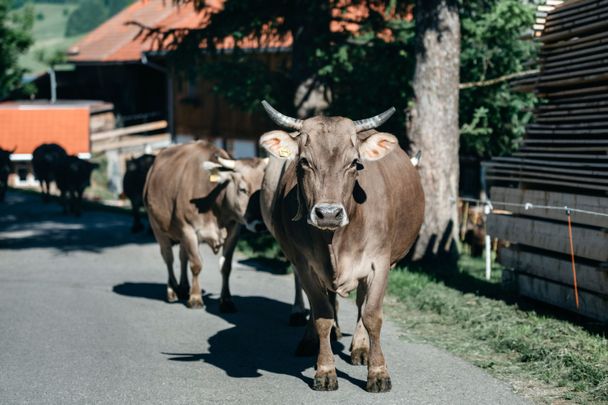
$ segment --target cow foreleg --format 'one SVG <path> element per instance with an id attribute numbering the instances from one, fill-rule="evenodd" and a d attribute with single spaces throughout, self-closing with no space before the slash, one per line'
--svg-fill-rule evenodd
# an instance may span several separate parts
<path id="1" fill-rule="evenodd" d="M 313 311 L 315 329 L 319 337 L 319 349 L 313 385 L 314 390 L 329 391 L 338 390 L 338 385 L 334 356 L 331 347 L 331 331 L 334 324 L 334 318 L 333 307 L 327 296 L 323 294 L 319 294 L 310 300 Z"/>
<path id="2" fill-rule="evenodd" d="M 366 286 L 364 282 L 360 282 L 357 289 L 356 303 L 358 308 L 358 315 L 356 328 L 353 337 L 350 348 L 351 354 L 351 363 L 354 365 L 367 365 L 368 361 L 369 345 L 369 339 L 367 331 L 363 325 L 362 316 L 362 310 L 366 293 Z"/>
<path id="3" fill-rule="evenodd" d="M 201 289 L 199 282 L 199 275 L 202 269 L 202 263 L 198 249 L 198 239 L 196 234 L 193 229 L 189 228 L 183 229 L 183 235 L 181 239 L 181 245 L 185 251 L 188 258 L 192 275 L 192 282 L 190 290 L 190 295 L 187 303 L 188 307 L 193 309 L 200 308 L 204 306 L 202 298 Z"/>
<path id="4" fill-rule="evenodd" d="M 141 203 L 140 201 L 135 201 L 131 200 L 132 220 L 132 224 L 131 231 L 132 233 L 136 233 L 141 232 L 144 228 L 141 219 L 140 215 Z"/>
<path id="5" fill-rule="evenodd" d="M 362 313 L 362 318 L 363 324 L 368 333 L 370 346 L 369 351 L 367 389 L 370 392 L 386 392 L 390 391 L 392 386 L 390 376 L 386 366 L 385 359 L 381 348 L 380 335 L 383 319 L 382 304 L 387 284 L 389 265 L 381 267 L 376 267 L 368 278 L 367 292 L 365 302 Z"/>
<path id="6" fill-rule="evenodd" d="M 233 255 L 241 228 L 242 227 L 238 224 L 228 230 L 228 234 L 223 247 L 222 254 L 220 258 L 220 265 L 222 277 L 222 288 L 220 298 L 220 312 L 225 313 L 233 313 L 238 310 L 233 302 L 229 286 L 229 280 L 232 268 Z"/>
<path id="7" fill-rule="evenodd" d="M 331 331 L 331 340 L 336 341 L 342 338 L 342 334 L 339 326 L 338 317 L 339 304 L 337 298 L 337 294 L 329 290 L 328 295 L 331 304 L 333 308 L 334 318 L 334 324 Z"/>
<path id="8" fill-rule="evenodd" d="M 303 326 L 307 324 L 307 314 L 306 307 L 304 302 L 303 293 L 302 287 L 300 282 L 296 271 L 294 271 L 295 291 L 295 296 L 294 303 L 292 307 L 291 314 L 289 320 L 289 326 Z"/>
<path id="9" fill-rule="evenodd" d="M 176 292 L 180 300 L 187 300 L 189 296 L 190 284 L 188 278 L 188 255 L 182 244 L 179 249 L 180 255 L 180 281 L 179 286 Z"/>

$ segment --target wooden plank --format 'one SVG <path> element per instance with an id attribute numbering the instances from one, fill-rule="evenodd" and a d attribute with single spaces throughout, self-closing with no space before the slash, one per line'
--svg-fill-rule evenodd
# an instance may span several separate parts
<path id="1" fill-rule="evenodd" d="M 518 287 L 518 291 L 521 295 L 559 307 L 604 322 L 608 322 L 608 299 L 604 296 L 585 291 L 583 290 L 579 291 L 579 300 L 580 308 L 576 308 L 573 288 L 534 277 L 525 274 L 515 273 L 516 283 Z"/>
<path id="2" fill-rule="evenodd" d="M 520 244 L 564 254 L 569 252 L 568 230 L 566 225 L 548 222 L 540 220 L 503 215 L 490 214 L 487 220 L 488 234 L 498 238 Z M 574 226 L 573 232 L 575 255 L 584 258 L 603 262 L 608 260 L 608 233 L 602 230 L 591 229 Z"/>
<path id="3" fill-rule="evenodd" d="M 586 145 L 608 145 L 608 140 L 602 139 L 525 139 L 523 142 L 526 144 L 542 144 L 557 145 L 568 144 L 577 145 L 581 144 Z"/>
<path id="4" fill-rule="evenodd" d="M 515 156 L 530 157 L 558 158 L 578 159 L 593 160 L 604 160 L 608 159 L 608 154 L 587 154 L 565 153 L 555 153 L 549 152 L 545 153 L 535 152 L 515 152 L 511 155 Z"/>
<path id="5" fill-rule="evenodd" d="M 131 147 L 138 146 L 144 146 L 149 144 L 164 143 L 170 144 L 171 138 L 170 134 L 159 134 L 161 135 L 142 136 L 126 138 L 122 140 L 114 142 L 99 143 L 92 145 L 92 152 L 96 153 L 105 151 Z"/>
<path id="6" fill-rule="evenodd" d="M 544 43 L 551 42 L 555 42 L 570 37 L 578 36 L 589 33 L 598 31 L 604 29 L 608 28 L 608 20 L 604 20 L 578 27 L 564 30 L 559 32 L 552 33 L 547 35 L 543 35 L 538 39 Z"/>
<path id="7" fill-rule="evenodd" d="M 576 174 L 583 176 L 598 177 L 604 178 L 608 177 L 608 171 L 577 169 L 557 167 L 537 166 L 537 165 L 514 163 L 510 163 L 490 161 L 481 163 L 489 170 L 502 167 L 516 169 L 528 169 L 536 171 L 540 171 L 557 173 Z"/>
<path id="8" fill-rule="evenodd" d="M 579 176 L 556 174 L 533 170 L 524 170 L 520 168 L 513 169 L 499 168 L 491 168 L 491 174 L 503 174 L 512 176 L 514 178 L 518 179 L 522 177 L 530 177 L 542 179 L 552 179 L 569 180 L 575 182 L 585 183 L 584 185 L 590 184 L 595 185 L 605 185 L 608 190 L 608 179 L 598 178 L 586 178 Z"/>
<path id="9" fill-rule="evenodd" d="M 608 214 L 608 197 L 589 196 L 577 194 L 538 190 L 526 189 L 528 190 L 500 187 L 491 187 L 490 196 L 493 205 L 499 208 L 508 210 L 516 214 L 521 214 L 529 216 L 545 218 L 567 222 L 567 217 L 563 211 L 538 208 L 527 210 L 523 207 L 514 206 L 501 204 L 502 202 L 512 204 L 521 204 L 530 203 L 538 205 L 553 206 L 563 206 Z M 576 212 L 572 212 L 571 216 L 573 223 L 608 228 L 608 217 L 602 216 L 598 216 Z"/>
<path id="10" fill-rule="evenodd" d="M 167 121 L 162 120 L 149 123 L 141 124 L 98 133 L 91 135 L 91 141 L 94 142 L 115 138 L 123 136 L 145 132 L 154 131 L 163 129 L 167 128 Z"/>
<path id="11" fill-rule="evenodd" d="M 518 162 L 534 164 L 539 165 L 549 166 L 566 167 L 579 167 L 602 168 L 608 168 L 608 164 L 604 163 L 575 162 L 557 162 L 553 160 L 531 159 L 522 158 L 516 157 L 496 157 L 492 159 L 496 161 L 513 162 Z"/>
<path id="12" fill-rule="evenodd" d="M 590 190 L 604 192 L 608 192 L 608 187 L 591 184 L 587 184 L 576 182 L 571 182 L 559 180 L 552 180 L 521 176 L 514 177 L 506 176 L 489 175 L 485 177 L 488 180 L 493 180 L 514 182 L 526 184 L 547 185 L 561 186 L 581 190 Z"/>
<path id="13" fill-rule="evenodd" d="M 573 286 L 573 277 L 571 263 L 570 261 L 536 253 L 528 252 L 511 248 L 501 248 L 498 255 L 500 263 L 504 266 L 515 269 L 519 273 L 523 273 L 550 280 L 569 286 Z M 578 287 L 596 293 L 608 295 L 608 269 L 602 267 L 598 265 L 594 266 L 586 264 L 578 263 L 576 265 L 577 283 Z"/>

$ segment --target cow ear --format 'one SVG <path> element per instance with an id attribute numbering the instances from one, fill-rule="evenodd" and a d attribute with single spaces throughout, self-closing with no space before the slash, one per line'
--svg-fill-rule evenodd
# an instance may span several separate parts
<path id="1" fill-rule="evenodd" d="M 231 171 L 227 170 L 219 170 L 224 167 L 216 162 L 205 161 L 202 166 L 204 170 L 209 171 L 209 181 L 212 183 L 224 183 L 230 179 L 230 175 Z"/>
<path id="2" fill-rule="evenodd" d="M 274 130 L 261 136 L 259 143 L 261 146 L 271 154 L 279 158 L 291 160 L 297 156 L 299 151 L 297 140 L 286 132 L 278 130 Z"/>
<path id="3" fill-rule="evenodd" d="M 398 143 L 397 139 L 394 135 L 387 133 L 376 133 L 360 141 L 358 149 L 360 156 L 363 160 L 371 161 L 380 159 L 387 155 Z"/>

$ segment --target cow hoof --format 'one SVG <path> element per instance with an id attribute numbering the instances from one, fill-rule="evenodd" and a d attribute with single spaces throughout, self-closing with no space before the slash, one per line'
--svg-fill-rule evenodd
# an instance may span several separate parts
<path id="1" fill-rule="evenodd" d="M 178 301 L 178 297 L 174 290 L 170 288 L 167 288 L 167 301 L 170 303 L 176 302 Z"/>
<path id="2" fill-rule="evenodd" d="M 312 388 L 317 391 L 334 391 L 338 389 L 338 382 L 335 370 L 333 373 L 325 373 L 321 375 L 315 375 Z"/>
<path id="3" fill-rule="evenodd" d="M 236 313 L 237 309 L 233 301 L 229 300 L 225 300 L 227 301 L 220 301 L 219 309 L 221 313 Z"/>
<path id="4" fill-rule="evenodd" d="M 204 305 L 201 296 L 191 295 L 187 303 L 187 306 L 192 309 L 198 309 L 203 308 Z"/>
<path id="5" fill-rule="evenodd" d="M 382 374 L 370 377 L 368 377 L 367 384 L 367 391 L 372 393 L 376 393 L 389 392 L 392 387 L 391 379 L 387 372 Z"/>
<path id="6" fill-rule="evenodd" d="M 302 339 L 298 345 L 295 354 L 298 357 L 308 357 L 317 355 L 319 350 L 319 344 L 318 340 L 314 339 Z"/>
<path id="7" fill-rule="evenodd" d="M 342 334 L 340 328 L 337 326 L 333 326 L 331 331 L 330 336 L 331 341 L 337 341 L 341 339 L 342 338 Z"/>
<path id="8" fill-rule="evenodd" d="M 367 365 L 368 363 L 368 350 L 365 348 L 359 348 L 351 351 L 351 361 L 352 365 Z"/>
<path id="9" fill-rule="evenodd" d="M 307 317 L 307 313 L 305 312 L 299 312 L 295 313 L 292 313 L 289 318 L 289 326 L 296 327 L 304 326 L 308 323 Z"/>
<path id="10" fill-rule="evenodd" d="M 187 286 L 183 288 L 179 287 L 177 290 L 177 297 L 181 300 L 187 300 L 189 296 L 190 287 L 188 286 Z"/>

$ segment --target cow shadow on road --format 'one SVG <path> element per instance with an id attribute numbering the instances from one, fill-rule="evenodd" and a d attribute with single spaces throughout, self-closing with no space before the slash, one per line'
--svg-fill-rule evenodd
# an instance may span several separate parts
<path id="1" fill-rule="evenodd" d="M 240 312 L 231 314 L 219 313 L 219 300 L 208 295 L 204 299 L 208 313 L 222 318 L 231 323 L 230 327 L 220 331 L 208 339 L 209 348 L 207 352 L 195 353 L 184 353 L 164 352 L 170 361 L 181 362 L 193 362 L 202 361 L 225 371 L 228 376 L 234 378 L 249 378 L 262 376 L 264 372 L 294 376 L 312 387 L 313 379 L 303 373 L 317 361 L 314 357 L 296 357 L 294 353 L 303 333 L 303 328 L 288 327 L 288 316 L 291 309 L 291 305 L 269 298 L 254 296 L 245 297 L 239 296 L 232 297 Z M 338 370 L 339 377 L 363 388 L 366 382 L 358 380 Z M 345 348 L 343 343 L 339 341 L 332 344 L 334 353 L 342 353 Z"/>
<path id="2" fill-rule="evenodd" d="M 108 248 L 129 244 L 140 244 L 155 243 L 152 234 L 144 233 L 134 235 L 130 233 L 131 217 L 122 213 L 93 210 L 85 211 L 81 217 L 76 217 L 62 213 L 62 208 L 57 204 L 53 203 L 43 204 L 39 195 L 20 192 L 12 192 L 7 195 L 7 200 L 0 212 L 0 250 L 21 250 L 37 248 L 49 248 L 64 252 L 83 251 L 99 253 Z"/>

